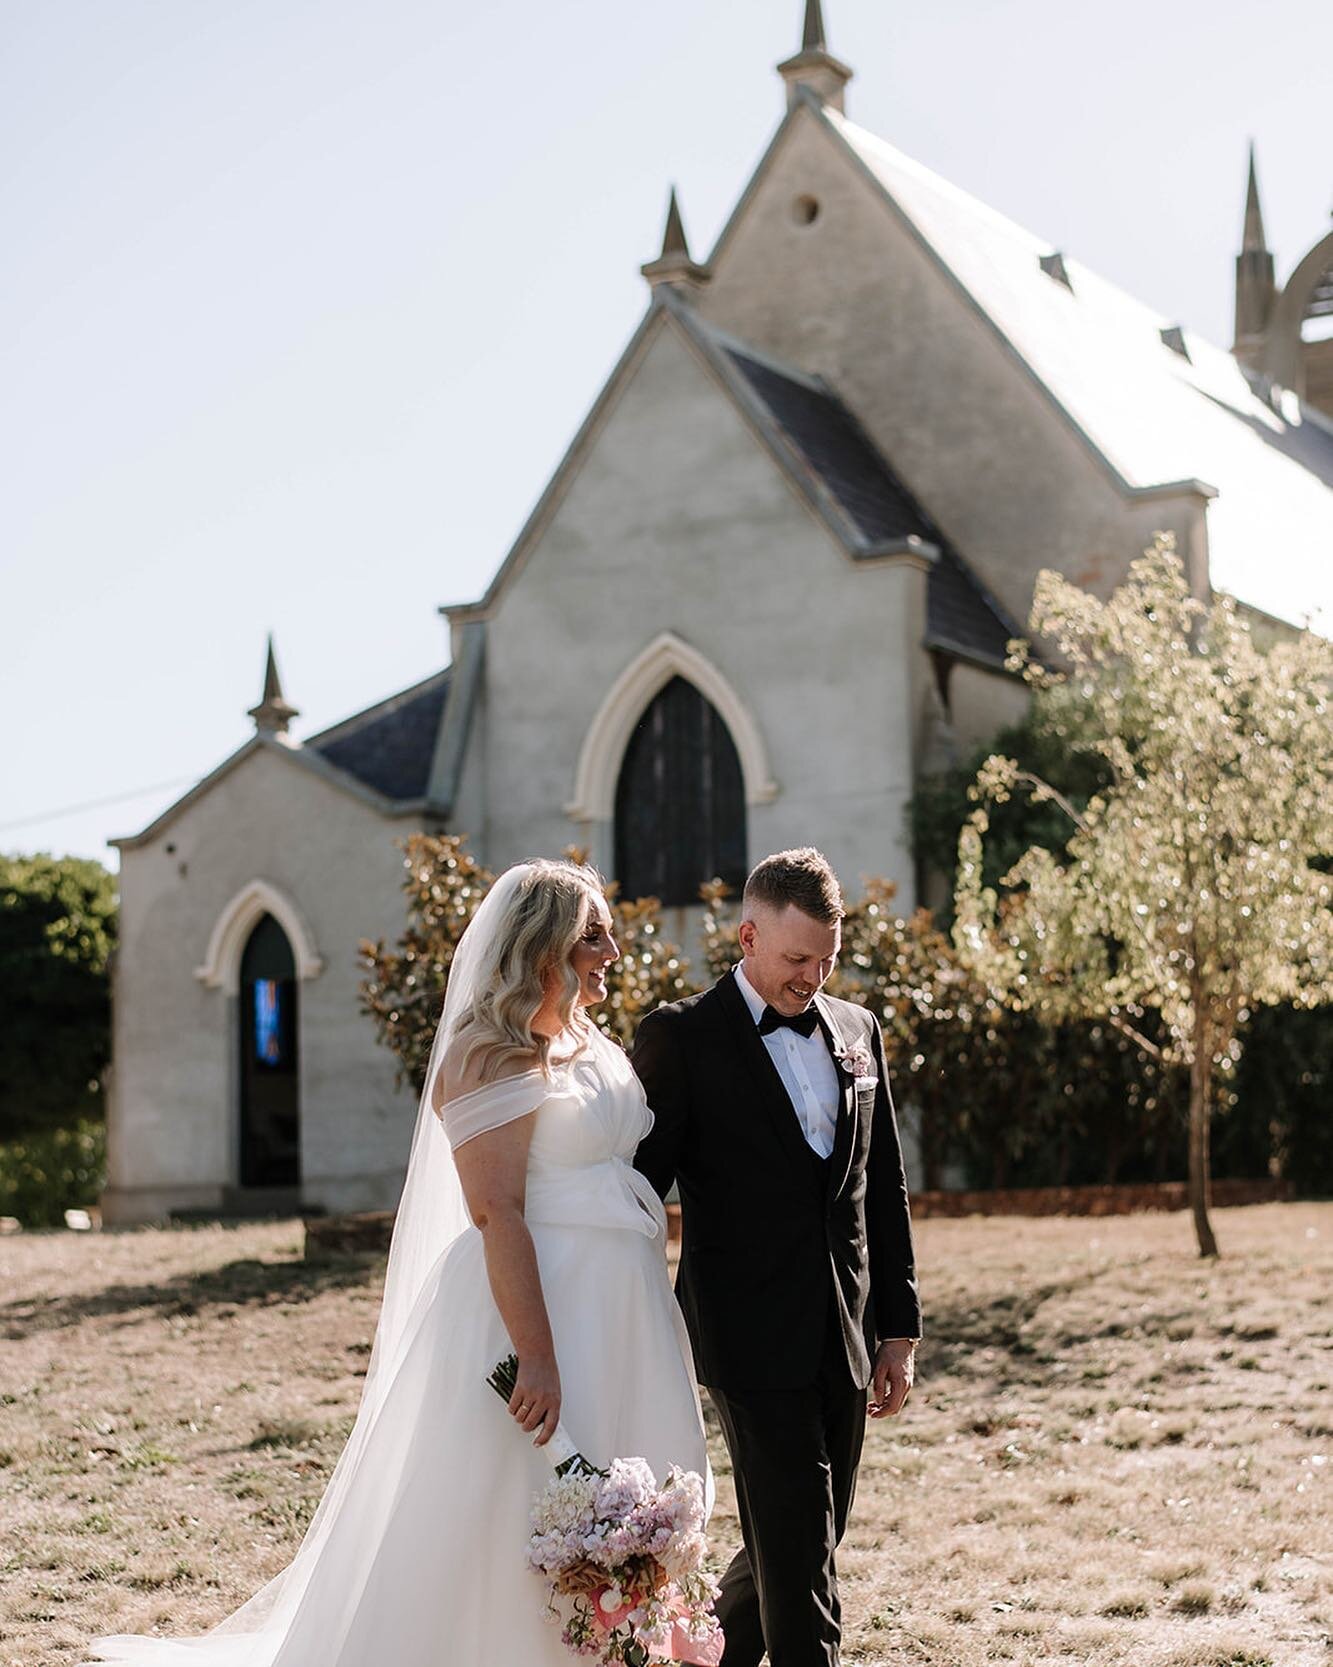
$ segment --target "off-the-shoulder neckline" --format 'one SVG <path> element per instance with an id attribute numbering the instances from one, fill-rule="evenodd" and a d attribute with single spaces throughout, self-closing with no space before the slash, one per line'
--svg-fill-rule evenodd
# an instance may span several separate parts
<path id="1" fill-rule="evenodd" d="M 510 1084 L 522 1082 L 527 1078 L 536 1076 L 547 1080 L 565 1073 L 582 1059 L 589 1057 L 591 1048 L 585 1047 L 557 1063 L 551 1064 L 546 1072 L 539 1066 L 482 1084 L 466 1093 L 446 1100 L 441 1108 L 458 1105 L 480 1094 L 502 1088 Z"/>
<path id="2" fill-rule="evenodd" d="M 580 1047 L 576 1052 L 557 1063 L 549 1065 L 549 1073 L 539 1066 L 482 1084 L 464 1094 L 456 1096 L 444 1102 L 440 1109 L 441 1115 L 446 1107 L 460 1104 L 479 1094 L 500 1088 L 508 1084 L 520 1082 L 529 1077 L 536 1076 L 545 1078 L 566 1072 L 580 1060 L 590 1056 L 594 1039 L 601 1035 L 599 1027 L 593 1025 L 587 1046 Z"/>
<path id="3" fill-rule="evenodd" d="M 444 1101 L 441 1109 L 458 1105 L 478 1095 L 499 1089 L 511 1084 L 519 1083 L 529 1077 L 537 1076 L 545 1078 L 546 1074 L 540 1067 L 534 1067 L 527 1070 L 481 1084 L 465 1093 Z"/>

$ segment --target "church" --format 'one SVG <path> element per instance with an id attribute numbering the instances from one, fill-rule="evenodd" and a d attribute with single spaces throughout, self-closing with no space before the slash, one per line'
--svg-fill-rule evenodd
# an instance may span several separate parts
<path id="1" fill-rule="evenodd" d="M 685 940 L 699 884 L 717 874 L 734 884 L 768 850 L 816 842 L 853 892 L 866 875 L 889 876 L 909 909 L 920 889 L 903 817 L 918 777 L 983 741 L 1023 710 L 1024 690 L 1003 668 L 1043 567 L 1105 595 L 1159 530 L 1172 532 L 1198 594 L 1226 589 L 1268 630 L 1333 619 L 1333 233 L 1317 241 L 1279 288 L 1251 161 L 1236 275 L 1236 340 L 1226 352 L 1152 310 L 850 121 L 845 102 L 852 69 L 829 50 L 819 0 L 807 0 L 801 48 L 779 66 L 786 111 L 710 254 L 694 257 L 673 195 L 640 323 L 483 598 L 446 611 L 451 653 L 443 670 L 320 733 L 297 739 L 271 644 L 252 736 L 144 830 L 119 840 L 122 935 L 116 964 L 105 1221 L 124 1224 L 182 1212 L 384 1208 L 397 1198 L 415 1107 L 357 1002 L 359 940 L 398 937 L 404 924 L 399 839 L 412 831 L 458 831 L 491 868 L 579 844 L 626 895 L 657 895 Z"/>

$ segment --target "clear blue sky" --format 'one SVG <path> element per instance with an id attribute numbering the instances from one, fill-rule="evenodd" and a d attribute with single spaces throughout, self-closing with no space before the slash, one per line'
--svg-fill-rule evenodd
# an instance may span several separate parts
<path id="1" fill-rule="evenodd" d="M 624 0 L 375 0 L 32 0 L 5 8 L 0 26 L 4 365 L 0 406 L 7 484 L 0 507 L 0 687 L 5 723 L 0 849 L 73 851 L 116 863 L 104 839 L 134 831 L 247 737 L 269 628 L 303 735 L 438 669 L 448 654 L 437 606 L 481 592 L 641 313 L 647 293 L 636 267 L 657 251 L 668 183 L 677 181 L 695 254 L 705 254 L 783 111 L 774 63 L 797 47 L 802 0 L 679 0 L 670 10 Z M 831 48 L 856 69 L 849 115 L 1174 318 L 1227 345 L 1248 136 L 1256 137 L 1268 232 L 1282 278 L 1326 226 L 1333 197 L 1333 7 L 1324 0 L 1119 0 L 1115 6 L 1070 6 L 1067 0 L 971 0 L 921 7 L 890 0 L 825 0 Z M 142 788 L 139 798 L 55 820 L 46 812 Z"/>

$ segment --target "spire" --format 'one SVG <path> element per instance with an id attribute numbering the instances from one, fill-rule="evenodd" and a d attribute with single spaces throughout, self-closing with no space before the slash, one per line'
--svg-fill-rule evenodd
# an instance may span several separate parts
<path id="1" fill-rule="evenodd" d="M 670 193 L 667 218 L 661 254 L 663 258 L 669 255 L 684 255 L 687 260 L 689 256 L 688 245 L 679 208 L 677 193 L 673 184 Z"/>
<path id="2" fill-rule="evenodd" d="M 277 667 L 272 632 L 267 637 L 267 654 L 262 701 L 247 713 L 255 720 L 257 732 L 285 736 L 291 719 L 299 715 L 298 710 L 289 704 L 284 697 Z"/>
<path id="3" fill-rule="evenodd" d="M 691 257 L 674 185 L 671 189 L 661 253 L 656 259 L 643 265 L 641 271 L 655 291 L 661 283 L 687 290 L 699 289 L 711 276 L 708 268 L 695 263 Z"/>
<path id="4" fill-rule="evenodd" d="M 853 70 L 828 52 L 821 0 L 806 0 L 800 52 L 776 66 L 787 85 L 787 100 L 789 109 L 796 103 L 801 88 L 808 88 L 820 101 L 840 111 L 844 109 L 845 84 L 852 78 Z"/>
<path id="5" fill-rule="evenodd" d="M 1244 251 L 1267 250 L 1257 183 L 1255 147 L 1252 139 L 1249 146 L 1249 164 L 1242 247 Z"/>
<path id="6" fill-rule="evenodd" d="M 1268 327 L 1276 298 L 1274 259 L 1266 244 L 1257 181 L 1255 145 L 1250 141 L 1242 249 L 1236 260 L 1234 354 L 1245 363 L 1257 364 L 1262 355 L 1263 338 Z"/>

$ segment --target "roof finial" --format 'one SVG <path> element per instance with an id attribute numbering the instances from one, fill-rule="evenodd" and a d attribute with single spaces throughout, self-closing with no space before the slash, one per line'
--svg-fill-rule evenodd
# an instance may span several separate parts
<path id="1" fill-rule="evenodd" d="M 300 714 L 298 710 L 289 704 L 284 696 L 277 666 L 272 632 L 267 636 L 267 653 L 263 693 L 260 703 L 247 713 L 255 720 L 257 732 L 284 736 L 292 719 Z"/>
<path id="2" fill-rule="evenodd" d="M 1242 247 L 1246 251 L 1267 249 L 1257 182 L 1255 145 L 1252 139 L 1249 144 L 1249 163 Z"/>
<path id="3" fill-rule="evenodd" d="M 793 57 L 779 64 L 778 69 L 787 85 L 788 107 L 795 106 L 801 88 L 807 88 L 819 101 L 840 111 L 844 110 L 844 90 L 853 73 L 852 69 L 828 52 L 821 0 L 805 0 L 805 7 L 801 50 Z"/>
<path id="4" fill-rule="evenodd" d="M 670 194 L 662 248 L 659 256 L 641 267 L 641 271 L 655 290 L 661 283 L 687 289 L 698 289 L 712 276 L 707 268 L 696 263 L 691 258 L 676 191 L 673 184 Z"/>

